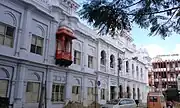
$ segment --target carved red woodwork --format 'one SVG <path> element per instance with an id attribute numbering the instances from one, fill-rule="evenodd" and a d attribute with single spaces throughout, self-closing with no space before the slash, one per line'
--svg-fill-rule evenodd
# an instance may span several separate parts
<path id="1" fill-rule="evenodd" d="M 72 48 L 72 40 L 77 38 L 75 36 L 74 38 L 73 32 L 69 29 L 66 27 L 60 27 L 57 32 L 56 35 L 56 40 L 57 38 L 56 45 L 56 64 L 59 64 L 61 66 L 68 66 L 72 64 L 72 54 L 71 56 Z"/>

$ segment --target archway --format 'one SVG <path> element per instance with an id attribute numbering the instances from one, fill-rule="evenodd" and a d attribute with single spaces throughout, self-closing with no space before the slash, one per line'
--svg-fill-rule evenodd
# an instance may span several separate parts
<path id="1" fill-rule="evenodd" d="M 110 86 L 110 99 L 115 99 L 116 97 L 115 98 L 116 94 L 116 86 Z"/>
<path id="2" fill-rule="evenodd" d="M 106 65 L 106 53 L 103 49 L 103 51 L 101 51 L 101 58 L 100 59 L 101 65 Z"/>
<path id="3" fill-rule="evenodd" d="M 137 90 L 138 100 L 140 100 L 140 89 L 138 87 Z"/>
<path id="4" fill-rule="evenodd" d="M 131 97 L 130 88 L 131 87 L 127 86 L 127 98 L 130 98 Z"/>
<path id="5" fill-rule="evenodd" d="M 136 97 L 135 88 L 133 88 L 133 99 L 137 98 Z"/>
<path id="6" fill-rule="evenodd" d="M 121 84 L 119 87 L 119 98 L 123 98 L 123 88 Z"/>

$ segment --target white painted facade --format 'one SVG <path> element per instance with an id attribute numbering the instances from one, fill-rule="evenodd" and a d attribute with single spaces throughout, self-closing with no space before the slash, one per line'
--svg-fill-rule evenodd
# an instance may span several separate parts
<path id="1" fill-rule="evenodd" d="M 140 88 L 140 100 L 146 102 L 147 89 L 148 83 L 148 69 L 149 57 L 147 53 L 144 49 L 137 49 L 132 43 L 133 39 L 131 38 L 130 34 L 126 32 L 122 35 L 118 35 L 117 37 L 113 38 L 109 36 L 98 36 L 95 31 L 82 24 L 75 15 L 74 10 L 79 6 L 72 0 L 38 0 L 0 0 L 0 24 L 6 26 L 6 32 L 8 25 L 14 29 L 13 36 L 13 41 L 11 47 L 10 47 L 4 43 L 0 46 L 0 81 L 7 81 L 7 83 L 3 82 L 0 82 L 1 86 L 7 85 L 6 91 L 1 93 L 0 96 L 9 97 L 10 105 L 14 108 L 38 108 L 39 100 L 35 102 L 28 102 L 27 98 L 29 94 L 27 85 L 31 83 L 36 83 L 38 87 L 38 98 L 40 95 L 44 86 L 46 89 L 46 96 L 42 99 L 46 99 L 45 105 L 46 103 L 47 108 L 62 108 L 66 101 L 70 100 L 83 102 L 84 106 L 90 104 L 95 98 L 95 97 L 88 95 L 88 87 L 96 88 L 96 81 L 100 81 L 100 86 L 97 87 L 97 94 L 96 99 L 100 104 L 104 104 L 108 100 L 110 100 L 110 87 L 112 86 L 116 87 L 114 98 L 118 98 L 118 58 L 122 58 L 122 69 L 119 75 L 119 83 L 123 88 L 124 93 L 129 85 L 131 94 L 134 87 L 137 94 L 137 88 Z M 75 50 L 80 52 L 80 65 L 73 64 L 67 68 L 61 67 L 55 64 L 56 40 L 56 32 L 59 26 L 66 26 L 72 29 L 77 40 L 73 40 L 72 57 Z M 43 41 L 41 55 L 37 54 L 31 52 L 32 35 L 39 35 Z M 63 101 L 53 102 L 52 99 L 52 94 L 53 84 L 64 85 Z M 92 68 L 88 68 L 88 55 L 93 57 L 93 63 Z M 105 51 L 105 64 L 101 66 L 101 52 Z M 78 95 L 72 93 L 73 86 L 78 86 L 80 91 Z M 113 68 L 110 67 L 110 56 L 114 55 Z M 125 63 L 128 59 L 129 63 L 129 68 L 127 73 Z M 101 94 L 103 87 L 105 91 L 104 99 L 102 99 Z M 132 60 L 132 58 L 137 56 L 139 60 Z M 132 69 L 132 64 L 134 64 L 134 72 Z M 136 70 L 136 66 L 138 66 L 138 73 Z M 142 67 L 142 74 L 140 71 Z M 132 94 L 130 97 L 133 98 Z M 135 97 L 137 100 L 137 95 Z"/>

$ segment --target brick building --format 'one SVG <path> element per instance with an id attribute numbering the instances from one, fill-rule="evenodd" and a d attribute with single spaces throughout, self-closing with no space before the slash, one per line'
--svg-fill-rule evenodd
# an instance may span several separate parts
<path id="1" fill-rule="evenodd" d="M 149 72 L 148 74 L 149 80 L 149 85 L 151 88 L 151 90 L 156 91 L 160 91 L 160 90 L 164 91 L 168 88 L 177 88 L 177 76 L 179 75 L 180 71 L 180 60 L 178 59 L 179 55 L 177 54 L 173 54 L 171 55 L 160 55 L 152 59 L 152 68 Z"/>

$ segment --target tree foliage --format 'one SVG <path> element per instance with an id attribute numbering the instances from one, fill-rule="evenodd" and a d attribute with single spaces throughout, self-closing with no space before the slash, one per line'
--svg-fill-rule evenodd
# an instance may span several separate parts
<path id="1" fill-rule="evenodd" d="M 85 2 L 82 8 L 79 12 L 82 19 L 86 19 L 88 23 L 89 23 L 95 27 L 100 29 L 100 32 L 110 33 L 112 36 L 117 32 L 121 31 L 122 29 L 131 30 L 131 27 L 132 23 L 136 23 L 140 28 L 149 29 L 150 29 L 150 33 L 149 34 L 150 36 L 155 35 L 159 35 L 163 37 L 161 38 L 164 38 L 171 35 L 172 32 L 180 33 L 180 0 L 112 0 L 114 1 L 110 2 L 107 0 L 92 0 Z"/>

